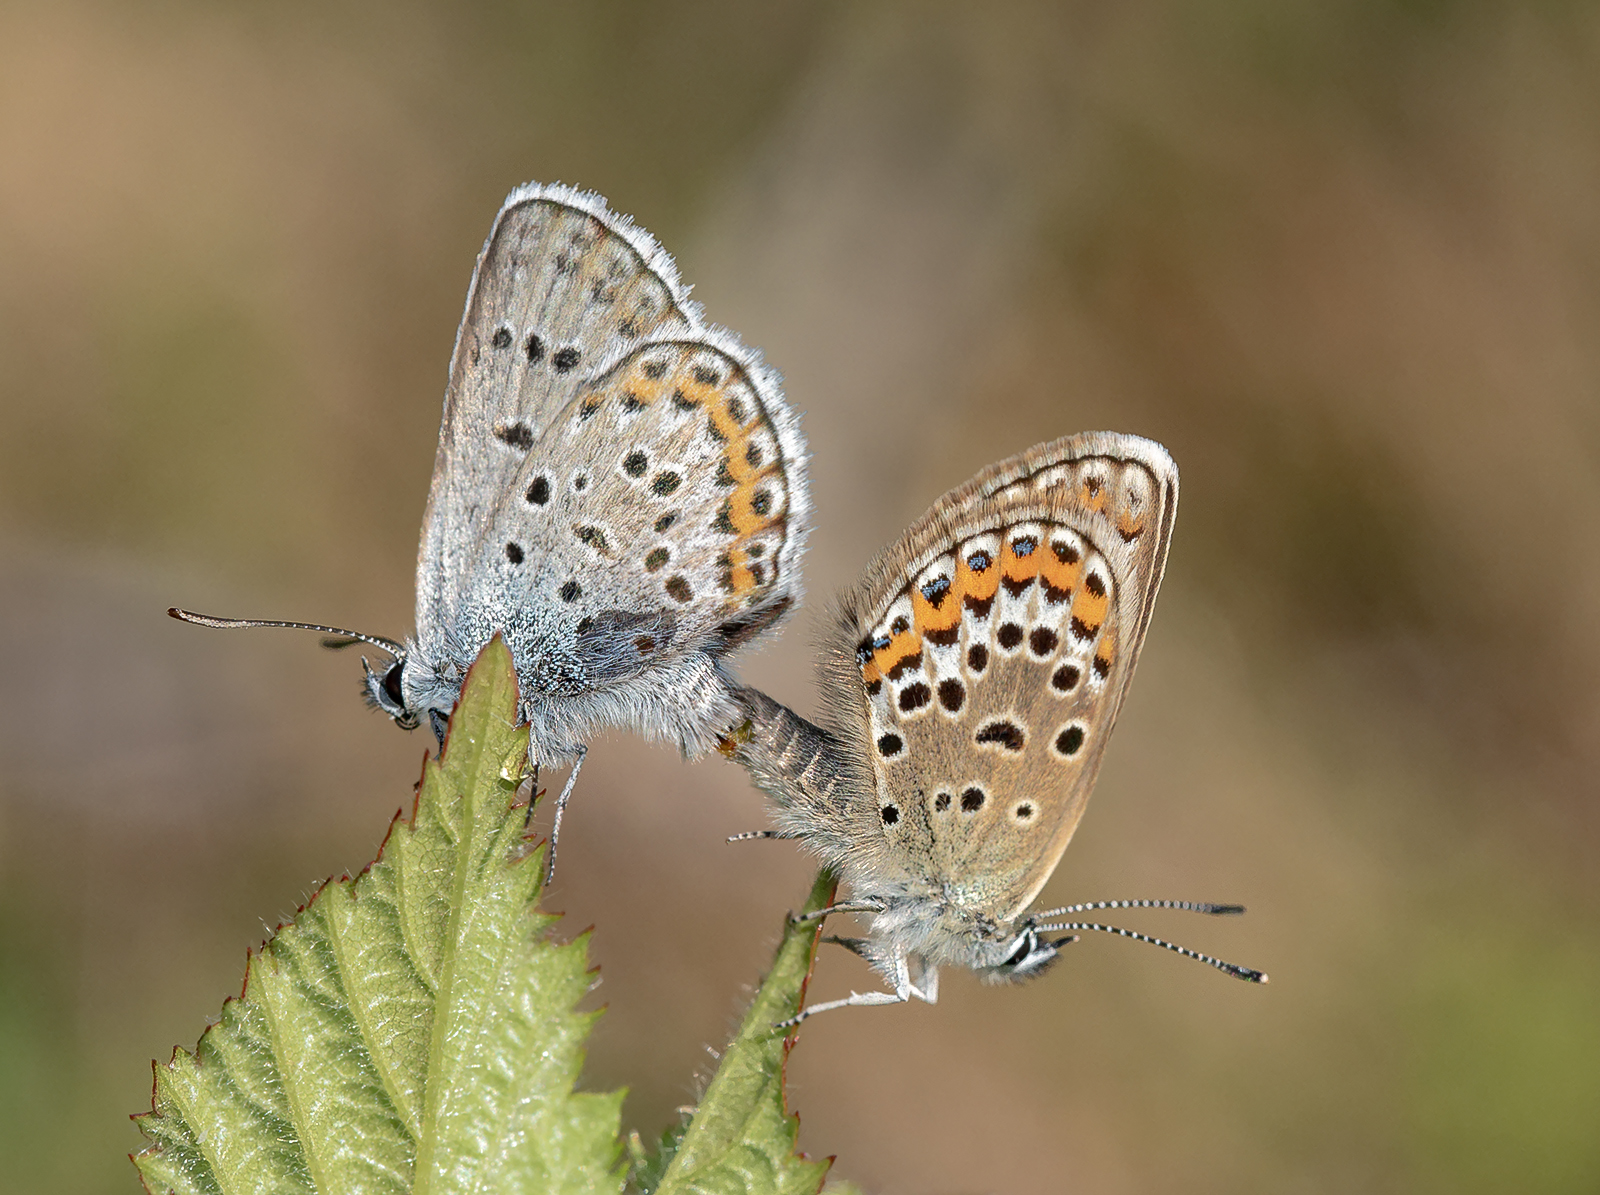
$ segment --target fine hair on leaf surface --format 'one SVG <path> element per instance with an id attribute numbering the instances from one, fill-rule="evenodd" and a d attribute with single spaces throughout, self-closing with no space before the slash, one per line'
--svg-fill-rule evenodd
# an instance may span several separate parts
<path id="1" fill-rule="evenodd" d="M 799 1012 L 819 935 L 820 922 L 790 920 L 768 973 L 685 1129 L 663 1141 L 672 1155 L 653 1186 L 638 1182 L 642 1176 L 656 1178 L 656 1167 L 636 1164 L 636 1182 L 651 1195 L 685 1195 L 690 1192 L 719 1191 L 775 1192 L 784 1195 L 815 1195 L 820 1189 L 831 1163 L 809 1161 L 795 1151 L 800 1119 L 787 1109 L 783 1090 L 786 1059 L 795 1042 L 794 1031 L 774 1027 Z M 837 879 L 825 871 L 818 876 L 802 911 L 808 913 L 827 907 L 832 901 Z"/>

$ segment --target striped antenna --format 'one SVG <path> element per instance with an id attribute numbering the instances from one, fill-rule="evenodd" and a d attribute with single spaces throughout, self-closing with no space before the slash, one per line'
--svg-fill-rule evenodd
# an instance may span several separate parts
<path id="1" fill-rule="evenodd" d="M 388 638 L 327 626 L 289 621 L 221 618 L 170 607 L 167 614 L 175 619 L 197 625 L 225 629 L 264 627 L 273 627 L 314 631 L 330 637 L 324 639 L 323 646 L 331 648 L 342 648 L 357 642 L 366 643 L 386 652 L 398 660 L 405 658 L 406 652 L 403 644 Z"/>
<path id="2" fill-rule="evenodd" d="M 1027 918 L 1031 922 L 1076 913 L 1109 909 L 1154 908 L 1196 912 L 1208 915 L 1242 915 L 1246 910 L 1244 905 L 1165 900 L 1111 900 L 1076 904 L 1038 912 Z"/>
<path id="3" fill-rule="evenodd" d="M 1108 933 L 1160 947 L 1186 957 L 1206 964 L 1244 981 L 1261 984 L 1268 983 L 1268 977 L 1264 972 L 1230 963 L 1152 936 L 1118 927 L 1088 922 L 1068 922 L 1034 927 L 1038 932 L 1045 933 L 1064 931 L 1091 931 Z M 1071 938 L 1055 944 L 1064 945 Z M 1167 907 L 1155 903 L 1152 907 Z"/>

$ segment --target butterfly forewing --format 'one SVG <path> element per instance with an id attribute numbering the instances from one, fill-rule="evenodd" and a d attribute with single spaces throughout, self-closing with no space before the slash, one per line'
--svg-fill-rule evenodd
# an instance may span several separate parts
<path id="1" fill-rule="evenodd" d="M 900 580 L 862 594 L 851 612 L 869 752 L 877 778 L 879 857 L 913 881 L 946 893 L 956 903 L 1002 920 L 1017 915 L 1048 878 L 1078 823 L 1132 672 L 1161 575 L 1176 495 L 1176 470 L 1160 447 L 1132 437 L 1097 436 L 1058 441 L 996 467 L 945 499 L 889 554 L 898 565 L 876 571 Z"/>
<path id="2" fill-rule="evenodd" d="M 643 230 L 608 212 L 600 198 L 563 187 L 534 185 L 514 191 L 500 211 L 476 266 L 454 352 L 418 568 L 418 631 L 453 624 L 466 591 L 478 580 L 470 568 L 492 498 L 503 493 L 521 470 L 529 450 L 578 390 L 632 347 L 649 339 L 688 334 L 698 327 L 698 313 L 687 300 L 669 258 Z"/>

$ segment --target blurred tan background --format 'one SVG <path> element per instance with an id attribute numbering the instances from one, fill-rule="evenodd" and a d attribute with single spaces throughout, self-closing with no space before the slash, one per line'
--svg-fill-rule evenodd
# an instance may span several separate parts
<path id="1" fill-rule="evenodd" d="M 1045 899 L 1172 897 L 1245 901 L 1251 916 L 1229 923 L 1150 915 L 1127 922 L 1272 973 L 1265 990 L 1126 942 L 1086 940 L 1037 985 L 996 991 L 951 974 L 938 1005 L 834 1013 L 809 1026 L 790 1064 L 804 1147 L 871 1192 L 1590 1192 L 1600 1189 L 1600 618 L 1600 10 L 1578 3 L 1409 0 L 927 4 L 204 4 L 62 2 L 0 5 L 0 1157 L 0 1190 L 35 1193 L 130 1191 L 151 1060 L 192 1042 L 240 980 L 245 950 L 325 876 L 368 861 L 429 746 L 361 706 L 356 661 L 284 632 L 217 634 L 169 622 L 166 605 L 408 632 L 415 551 L 450 348 L 475 253 L 506 190 L 529 178 L 594 187 L 661 238 L 709 311 L 781 367 L 815 454 L 809 609 L 743 673 L 803 709 L 814 708 L 809 644 L 826 599 L 936 496 L 991 460 L 1076 429 L 1115 428 L 1162 439 L 1183 467 L 1183 500 L 1163 599 L 1097 795 Z M 789 844 L 721 842 L 765 819 L 740 773 L 612 736 L 596 746 L 573 807 L 553 904 L 594 935 L 605 1003 L 585 1082 L 631 1088 L 625 1119 L 650 1136 L 691 1099 L 811 870 Z M 874 982 L 853 958 L 824 953 L 813 992 L 823 998 Z"/>

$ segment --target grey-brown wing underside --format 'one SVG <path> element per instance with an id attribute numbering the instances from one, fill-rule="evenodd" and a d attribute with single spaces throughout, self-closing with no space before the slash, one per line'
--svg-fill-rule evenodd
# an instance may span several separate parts
<path id="1" fill-rule="evenodd" d="M 873 566 L 842 620 L 859 672 L 853 679 L 863 745 L 876 777 L 875 807 L 857 810 L 855 838 L 874 854 L 874 873 L 940 891 L 960 904 L 1003 920 L 1025 908 L 1049 877 L 1081 816 L 1137 659 L 1161 578 L 1177 499 L 1177 470 L 1160 446 L 1135 437 L 1095 434 L 1049 443 L 994 467 L 944 498 Z"/>

